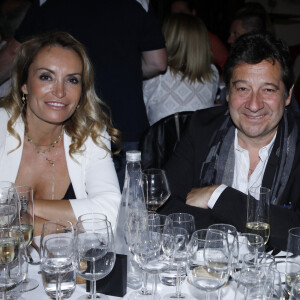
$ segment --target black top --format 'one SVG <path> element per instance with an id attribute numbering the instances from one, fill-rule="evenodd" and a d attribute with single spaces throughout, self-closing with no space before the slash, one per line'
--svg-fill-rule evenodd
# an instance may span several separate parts
<path id="1" fill-rule="evenodd" d="M 136 0 L 84 0 L 49 0 L 40 7 L 39 2 L 36 0 L 27 14 L 16 34 L 16 39 L 21 42 L 36 33 L 56 30 L 68 32 L 85 45 L 87 49 L 95 70 L 95 83 L 98 94 L 111 108 L 114 126 L 123 132 L 125 141 L 138 141 L 142 134 L 149 126 L 143 99 L 142 85 L 141 52 L 162 49 L 165 45 L 159 24 L 151 11 L 147 13 Z"/>
<path id="2" fill-rule="evenodd" d="M 63 200 L 76 199 L 76 196 L 71 182 L 67 190 L 65 196 L 61 199 Z"/>

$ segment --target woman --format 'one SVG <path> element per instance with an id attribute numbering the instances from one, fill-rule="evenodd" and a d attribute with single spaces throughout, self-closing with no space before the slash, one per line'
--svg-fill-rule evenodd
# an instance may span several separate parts
<path id="1" fill-rule="evenodd" d="M 120 200 L 120 192 L 117 178 L 111 156 L 110 145 L 111 140 L 118 143 L 118 130 L 112 128 L 110 120 L 101 108 L 105 105 L 97 96 L 94 89 L 93 73 L 91 64 L 82 45 L 69 34 L 62 32 L 57 32 L 38 36 L 22 44 L 15 59 L 11 90 L 0 104 L 0 180 L 9 180 L 18 185 L 32 186 L 34 190 L 34 197 L 35 213 L 38 223 L 53 219 L 66 219 L 75 223 L 79 215 L 90 212 L 100 212 L 105 214 L 114 226 Z"/>
<path id="2" fill-rule="evenodd" d="M 210 50 L 208 34 L 205 26 L 199 18 L 193 16 L 182 14 L 173 14 L 164 22 L 163 31 L 166 41 L 166 46 L 168 57 L 168 68 L 166 73 L 145 81 L 144 82 L 144 99 L 147 111 L 148 118 L 151 125 L 161 119 L 176 112 L 187 111 L 193 111 L 213 106 L 218 87 L 219 75 L 215 66 L 211 64 L 212 59 L 212 55 Z"/>

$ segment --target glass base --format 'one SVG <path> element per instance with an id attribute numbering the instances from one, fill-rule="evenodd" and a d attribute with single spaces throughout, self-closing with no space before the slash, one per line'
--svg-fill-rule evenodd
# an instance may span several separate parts
<path id="1" fill-rule="evenodd" d="M 163 298 L 163 300 L 174 299 L 188 299 L 188 296 L 186 294 L 182 293 L 179 294 L 181 295 L 176 295 L 176 293 L 168 293 L 170 294 L 166 294 Z"/>
<path id="2" fill-rule="evenodd" d="M 23 293 L 34 290 L 35 289 L 39 286 L 39 284 L 37 280 L 29 278 L 26 278 L 23 282 L 14 289 L 13 288 L 13 292 Z"/>
<path id="3" fill-rule="evenodd" d="M 125 299 L 128 300 L 160 300 L 162 299 L 159 294 L 156 293 L 154 296 L 151 291 L 147 291 L 146 293 L 141 293 L 141 290 L 137 290 L 139 291 L 134 291 L 128 294 Z"/>
<path id="4" fill-rule="evenodd" d="M 96 293 L 96 294 L 94 298 L 94 299 L 109 300 L 109 297 L 107 295 L 103 294 Z M 81 296 L 78 298 L 76 299 L 79 300 L 89 300 L 93 299 L 90 294 L 86 294 L 86 295 Z"/>

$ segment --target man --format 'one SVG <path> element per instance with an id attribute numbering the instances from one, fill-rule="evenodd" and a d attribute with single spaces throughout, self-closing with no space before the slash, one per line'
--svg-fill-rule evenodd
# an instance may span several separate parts
<path id="1" fill-rule="evenodd" d="M 172 195 L 170 199 L 162 209 L 160 213 L 185 212 L 195 215 L 196 228 L 204 228 L 213 223 L 229 223 L 237 227 L 238 231 L 244 232 L 246 221 L 246 198 L 248 188 L 252 186 L 263 186 L 271 189 L 270 224 L 271 231 L 270 244 L 278 249 L 285 249 L 288 229 L 292 227 L 300 226 L 300 188 L 299 184 L 300 168 L 300 145 L 299 132 L 300 116 L 286 106 L 290 103 L 293 80 L 290 57 L 287 46 L 268 33 L 249 33 L 241 37 L 235 44 L 225 65 L 224 76 L 227 92 L 228 107 L 217 107 L 195 112 L 181 142 L 166 167 L 167 176 L 169 181 Z"/>
<path id="2" fill-rule="evenodd" d="M 244 12 L 237 14 L 233 20 L 231 24 L 229 32 L 229 36 L 227 42 L 232 46 L 239 37 L 246 33 L 253 32 L 263 32 L 267 30 L 266 25 L 266 23 L 264 19 L 264 15 L 258 13 L 245 11 Z"/>
<path id="3" fill-rule="evenodd" d="M 167 59 L 164 41 L 159 24 L 153 15 L 151 11 L 146 12 L 141 4 L 134 0 L 103 0 L 99 1 L 87 0 L 83 2 L 79 0 L 47 0 L 41 7 L 38 0 L 34 3 L 25 18 L 18 31 L 14 40 L 9 43 L 6 51 L 0 52 L 0 80 L 8 76 L 11 58 L 15 56 L 15 50 L 20 42 L 37 33 L 51 30 L 67 31 L 86 46 L 95 69 L 96 81 L 96 89 L 99 95 L 111 108 L 114 126 L 124 134 L 123 145 L 124 154 L 121 158 L 117 168 L 120 185 L 122 187 L 125 168 L 125 151 L 138 148 L 140 138 L 149 125 L 143 100 L 142 85 L 143 77 L 151 77 L 165 70 L 167 65 Z M 1 57 L 7 55 L 2 61 Z"/>

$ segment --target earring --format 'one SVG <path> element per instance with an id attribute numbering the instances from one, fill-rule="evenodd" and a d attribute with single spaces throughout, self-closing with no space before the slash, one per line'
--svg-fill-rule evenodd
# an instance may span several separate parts
<path id="1" fill-rule="evenodd" d="M 76 110 L 81 106 L 79 105 L 77 105 Z"/>
<path id="2" fill-rule="evenodd" d="M 26 98 L 24 92 L 23 95 L 21 99 L 23 104 L 26 104 Z"/>

